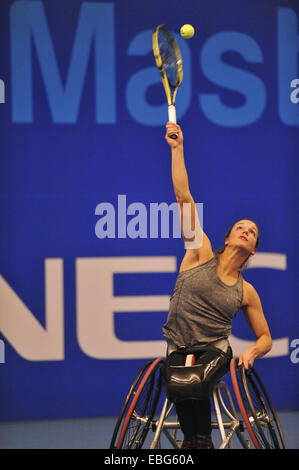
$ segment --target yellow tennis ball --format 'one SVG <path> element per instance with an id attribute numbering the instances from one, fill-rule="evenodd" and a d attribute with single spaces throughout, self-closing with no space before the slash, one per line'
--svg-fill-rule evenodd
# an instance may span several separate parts
<path id="1" fill-rule="evenodd" d="M 189 24 L 186 24 L 182 26 L 180 30 L 180 33 L 183 38 L 188 39 L 192 38 L 194 35 L 194 28 L 193 26 Z"/>

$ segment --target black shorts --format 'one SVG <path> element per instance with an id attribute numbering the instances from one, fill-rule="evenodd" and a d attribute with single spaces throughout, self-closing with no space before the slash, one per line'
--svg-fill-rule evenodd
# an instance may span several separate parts
<path id="1" fill-rule="evenodd" d="M 230 364 L 233 354 L 230 345 L 226 352 L 212 345 L 195 348 L 183 349 L 175 350 L 168 355 L 165 362 L 164 375 L 164 385 L 167 397 L 170 401 L 176 403 L 186 400 L 201 400 L 209 398 L 217 382 L 229 371 Z M 194 354 L 195 358 L 195 363 L 191 366 L 185 366 L 185 359 L 188 354 Z"/>

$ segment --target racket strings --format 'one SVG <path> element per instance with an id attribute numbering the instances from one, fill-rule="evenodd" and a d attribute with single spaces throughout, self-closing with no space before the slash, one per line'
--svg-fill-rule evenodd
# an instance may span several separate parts
<path id="1" fill-rule="evenodd" d="M 172 88 L 176 87 L 178 80 L 178 67 L 177 60 L 174 49 L 171 42 L 167 36 L 162 30 L 160 32 L 158 39 L 160 54 L 162 62 L 163 67 L 168 79 L 169 84 Z"/>

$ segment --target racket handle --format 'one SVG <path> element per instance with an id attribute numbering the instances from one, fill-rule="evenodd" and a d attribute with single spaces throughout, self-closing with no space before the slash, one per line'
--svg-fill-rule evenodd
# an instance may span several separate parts
<path id="1" fill-rule="evenodd" d="M 169 105 L 168 108 L 168 115 L 169 121 L 176 124 L 176 110 L 174 105 Z M 178 135 L 175 133 L 174 133 L 170 135 L 170 138 L 175 139 L 177 139 Z"/>

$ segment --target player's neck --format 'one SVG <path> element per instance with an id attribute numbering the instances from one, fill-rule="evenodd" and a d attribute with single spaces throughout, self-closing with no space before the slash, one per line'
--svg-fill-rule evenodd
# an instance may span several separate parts
<path id="1" fill-rule="evenodd" d="M 224 274 L 233 276 L 237 274 L 241 266 L 248 257 L 248 253 L 240 250 L 241 249 L 230 247 L 226 247 L 224 251 L 219 255 L 219 266 L 221 270 Z"/>

